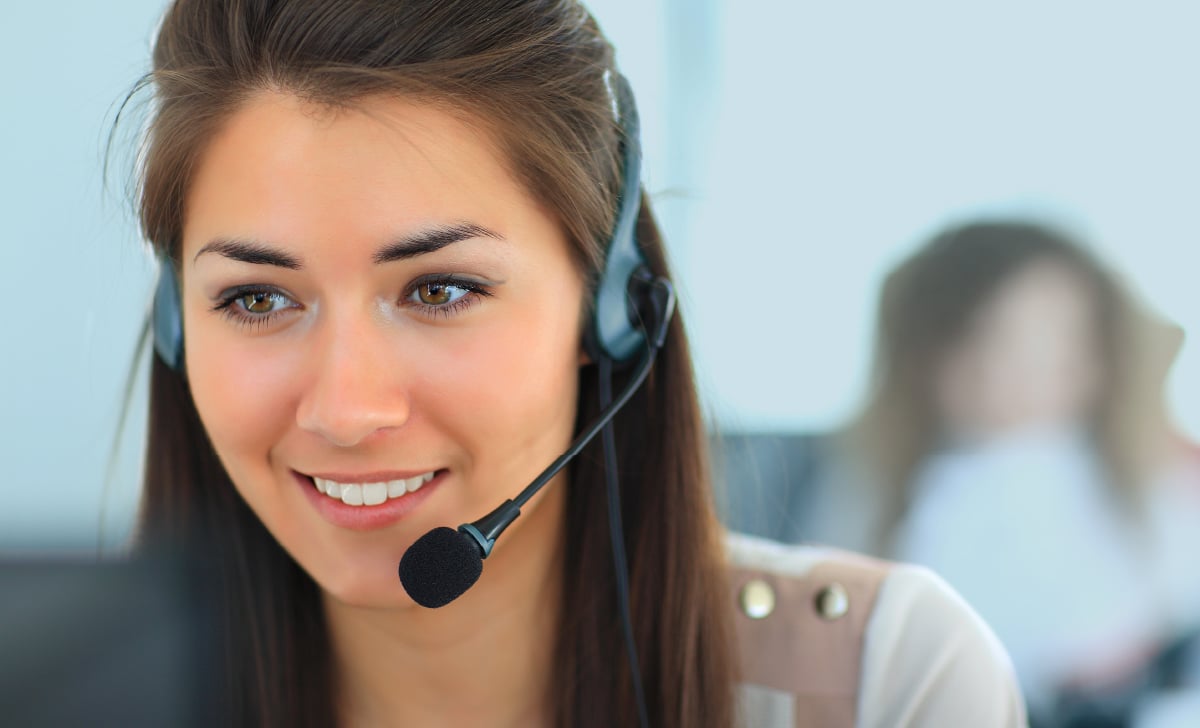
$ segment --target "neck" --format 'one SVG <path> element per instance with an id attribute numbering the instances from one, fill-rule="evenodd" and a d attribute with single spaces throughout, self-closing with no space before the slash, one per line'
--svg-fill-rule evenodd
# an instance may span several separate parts
<path id="1" fill-rule="evenodd" d="M 551 483 L 497 544 L 478 583 L 457 600 L 439 609 L 427 609 L 414 605 L 400 609 L 375 609 L 346 605 L 325 594 L 324 603 L 338 679 L 338 703 L 343 725 L 354 726 L 475 726 L 500 728 L 550 725 L 550 679 L 561 598 L 561 547 L 565 483 Z"/>

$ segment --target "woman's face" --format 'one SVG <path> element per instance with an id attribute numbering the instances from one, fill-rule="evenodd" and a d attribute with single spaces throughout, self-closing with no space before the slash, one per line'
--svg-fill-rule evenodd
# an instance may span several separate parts
<path id="1" fill-rule="evenodd" d="M 331 596 L 351 604 L 410 605 L 396 577 L 396 564 L 406 548 L 429 528 L 475 520 L 520 490 L 566 447 L 572 434 L 577 396 L 583 280 L 559 224 L 510 174 L 489 136 L 461 119 L 429 105 L 394 99 L 370 100 L 353 109 L 330 113 L 283 94 L 265 93 L 244 104 L 206 148 L 189 188 L 182 245 L 182 280 L 187 375 L 198 412 L 219 457 L 241 495 L 284 548 Z M 536 499 L 509 532 L 538 519 Z"/>
<path id="2" fill-rule="evenodd" d="M 1097 396 L 1101 375 L 1094 292 L 1069 267 L 1054 261 L 1037 261 L 1026 266 L 1004 282 L 978 312 L 967 332 L 944 360 L 937 385 L 941 418 L 951 432 L 972 438 L 991 437 L 1033 428 L 1069 426 L 1086 418 Z"/>

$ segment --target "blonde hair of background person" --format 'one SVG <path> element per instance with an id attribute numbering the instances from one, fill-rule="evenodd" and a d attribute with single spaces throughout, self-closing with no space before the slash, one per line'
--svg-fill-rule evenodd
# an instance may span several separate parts
<path id="1" fill-rule="evenodd" d="M 531 503 L 498 545 L 476 587 L 442 610 L 421 609 L 401 590 L 394 573 L 397 557 L 429 527 L 471 521 L 534 477 L 597 412 L 597 371 L 582 347 L 582 330 L 617 208 L 620 139 L 606 79 L 615 71 L 611 48 L 588 13 L 576 2 L 177 0 L 164 18 L 147 79 L 155 100 L 140 168 L 140 218 L 144 235 L 180 275 L 186 362 L 182 373 L 153 358 L 145 491 L 139 523 L 143 549 L 169 539 L 196 545 L 213 565 L 224 682 L 214 700 L 241 725 L 487 725 L 627 726 L 639 723 L 620 629 L 606 515 L 604 459 L 593 444 Z M 752 550 L 758 570 L 781 585 L 802 585 L 810 566 L 836 557 L 727 539 L 713 514 L 704 435 L 681 316 L 674 316 L 650 377 L 615 420 L 632 617 L 651 726 L 730 726 L 747 657 L 736 638 L 729 562 Z M 1019 725 L 1023 710 L 1005 656 L 982 622 L 943 584 L 923 569 L 887 568 L 861 655 L 837 644 L 819 658 L 863 665 L 862 694 L 847 701 L 861 725 Z M 381 524 L 366 505 L 352 517 L 313 488 L 314 476 L 338 477 L 432 473 L 403 517 Z M 638 241 L 654 275 L 669 276 L 662 240 L 644 196 L 637 222 Z M 433 231 L 443 243 L 416 255 L 373 263 L 381 244 Z M 749 725 L 775 726 L 790 704 L 767 691 L 769 711 L 741 713 Z M 772 629 L 811 604 L 781 597 Z M 812 653 L 796 641 L 783 655 Z"/>
<path id="2" fill-rule="evenodd" d="M 1136 514 L 1143 490 L 1153 473 L 1179 451 L 1180 441 L 1172 431 L 1164 400 L 1164 377 L 1182 342 L 1182 331 L 1155 318 L 1139 306 L 1111 272 L 1084 247 L 1058 231 L 1031 223 L 999 221 L 964 224 L 939 234 L 886 277 L 878 305 L 872 385 L 866 406 L 840 439 L 843 448 L 877 490 L 870 495 L 879 514 L 873 526 L 873 542 L 860 546 L 886 555 L 893 530 L 908 506 L 913 477 L 924 458 L 944 441 L 948 429 L 939 412 L 943 395 L 936 391 L 949 354 L 959 345 L 988 301 L 1008 280 L 1035 264 L 1050 264 L 1066 272 L 1093 303 L 1095 349 L 1078 372 L 1077 389 L 1067 394 L 1088 412 L 1087 427 L 1115 495 Z"/>

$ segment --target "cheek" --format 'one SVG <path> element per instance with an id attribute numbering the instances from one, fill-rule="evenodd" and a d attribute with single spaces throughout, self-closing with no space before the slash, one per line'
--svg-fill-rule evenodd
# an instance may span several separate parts
<path id="1" fill-rule="evenodd" d="M 945 356 L 938 369 L 934 382 L 933 394 L 939 417 L 944 421 L 960 424 L 971 416 L 971 393 L 978 390 L 974 379 L 972 362 L 959 350 Z"/>
<path id="2" fill-rule="evenodd" d="M 288 428 L 294 408 L 285 364 L 268 357 L 254 357 L 231 335 L 209 321 L 185 321 L 188 328 L 187 370 L 189 383 L 198 413 L 215 450 L 233 481 L 250 501 L 256 500 L 243 486 L 247 483 L 264 482 L 256 473 L 264 473 L 269 468 L 268 455 L 275 443 L 279 442 Z"/>
<path id="3" fill-rule="evenodd" d="M 578 305 L 562 306 L 561 310 L 538 306 L 463 336 L 462 340 L 428 378 L 424 402 L 414 402 L 414 409 L 442 419 L 441 426 L 463 445 L 474 469 L 483 473 L 506 472 L 509 481 L 534 476 L 568 445 L 574 425 L 578 387 L 580 338 L 578 324 Z"/>

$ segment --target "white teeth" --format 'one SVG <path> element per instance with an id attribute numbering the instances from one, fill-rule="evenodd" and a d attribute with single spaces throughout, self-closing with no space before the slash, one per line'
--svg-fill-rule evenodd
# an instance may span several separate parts
<path id="1" fill-rule="evenodd" d="M 362 485 L 358 484 L 351 484 L 349 485 L 343 485 L 342 490 L 341 499 L 346 505 L 359 506 L 363 505 Z"/>
<path id="2" fill-rule="evenodd" d="M 362 485 L 362 503 L 367 506 L 378 505 L 386 501 L 388 496 L 388 485 L 385 483 L 371 483 Z"/>
<path id="3" fill-rule="evenodd" d="M 374 506 L 415 491 L 435 477 L 436 470 L 411 478 L 375 483 L 344 484 L 321 478 L 313 478 L 314 484 L 318 491 L 332 498 L 352 506 Z"/>

